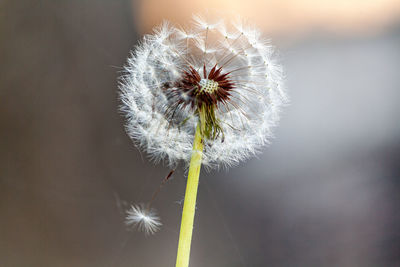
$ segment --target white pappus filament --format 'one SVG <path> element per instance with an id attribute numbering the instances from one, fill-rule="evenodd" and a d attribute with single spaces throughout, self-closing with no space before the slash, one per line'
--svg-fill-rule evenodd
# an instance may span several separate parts
<path id="1" fill-rule="evenodd" d="M 129 210 L 127 210 L 126 223 L 129 226 L 135 227 L 140 231 L 144 232 L 146 234 L 153 234 L 161 228 L 162 224 L 154 209 L 152 209 L 145 204 L 137 204 L 131 206 Z"/>

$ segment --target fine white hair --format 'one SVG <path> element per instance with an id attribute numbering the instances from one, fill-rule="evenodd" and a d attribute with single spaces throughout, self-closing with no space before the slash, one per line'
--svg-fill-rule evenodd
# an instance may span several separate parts
<path id="1" fill-rule="evenodd" d="M 159 217 L 157 215 L 155 210 L 148 207 L 144 204 L 133 204 L 127 212 L 125 223 L 129 226 L 135 227 L 140 231 L 144 232 L 146 234 L 153 234 L 161 228 L 162 224 Z"/>
<path id="2" fill-rule="evenodd" d="M 121 108 L 127 119 L 126 130 L 138 147 L 145 150 L 155 162 L 163 160 L 170 166 L 174 166 L 181 161 L 188 163 L 192 152 L 192 146 L 195 130 L 198 120 L 196 113 L 189 107 L 175 108 L 173 119 L 165 115 L 174 104 L 165 92 L 165 88 L 173 87 L 181 78 L 190 65 L 196 70 L 201 70 L 204 66 L 209 70 L 215 66 L 222 68 L 223 73 L 229 73 L 230 80 L 234 85 L 229 100 L 218 105 L 216 116 L 221 123 L 222 134 L 215 139 L 204 139 L 205 145 L 202 164 L 207 167 L 225 167 L 237 164 L 255 154 L 272 138 L 272 130 L 279 120 L 280 110 L 288 101 L 283 82 L 284 75 L 281 66 L 277 63 L 273 48 L 258 30 L 240 20 L 228 24 L 221 20 L 208 22 L 200 16 L 195 16 L 191 27 L 187 28 L 176 27 L 167 22 L 154 29 L 153 34 L 146 35 L 133 51 L 127 61 L 124 74 L 120 80 L 120 87 L 122 106 Z M 183 99 L 187 96 L 183 93 L 179 96 Z"/>

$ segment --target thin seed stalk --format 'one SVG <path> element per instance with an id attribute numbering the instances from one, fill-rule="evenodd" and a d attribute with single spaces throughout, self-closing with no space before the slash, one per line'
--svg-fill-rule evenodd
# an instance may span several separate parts
<path id="1" fill-rule="evenodd" d="M 186 190 L 183 209 L 179 239 L 178 249 L 177 256 L 176 267 L 188 267 L 189 265 L 190 252 L 194 218 L 199 179 L 200 172 L 204 145 L 203 145 L 200 122 L 198 123 L 195 134 L 191 158 L 188 175 Z"/>

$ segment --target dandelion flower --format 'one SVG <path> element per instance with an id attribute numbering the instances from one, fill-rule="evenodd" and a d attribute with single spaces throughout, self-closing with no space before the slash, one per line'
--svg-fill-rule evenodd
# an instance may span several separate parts
<path id="1" fill-rule="evenodd" d="M 147 234 L 153 234 L 159 230 L 162 225 L 159 218 L 156 214 L 155 210 L 148 207 L 144 204 L 140 204 L 138 205 L 132 205 L 130 209 L 127 211 L 126 222 L 127 225 L 137 227 L 141 231 Z"/>
<path id="2" fill-rule="evenodd" d="M 272 135 L 272 130 L 279 120 L 280 110 L 288 101 L 283 84 L 283 74 L 281 66 L 276 63 L 273 50 L 268 41 L 262 37 L 258 30 L 240 21 L 227 24 L 222 20 L 208 21 L 199 16 L 195 16 L 191 28 L 181 28 L 173 26 L 166 22 L 155 29 L 153 34 L 146 35 L 128 59 L 124 74 L 120 81 L 122 109 L 127 118 L 127 132 L 137 145 L 146 151 L 155 162 L 163 160 L 173 167 L 179 162 L 184 162 L 189 170 L 181 223 L 176 267 L 188 267 L 200 170 L 202 165 L 210 168 L 234 165 L 258 152 L 262 146 L 267 145 Z M 152 210 L 133 205 L 128 214 L 128 221 L 148 233 L 153 233 L 162 225 Z"/>
<path id="3" fill-rule="evenodd" d="M 201 131 L 204 137 L 203 166 L 212 167 L 229 166 L 234 165 L 256 153 L 272 136 L 272 129 L 278 121 L 280 108 L 288 101 L 283 84 L 283 74 L 281 66 L 276 63 L 273 50 L 268 41 L 262 37 L 258 30 L 239 21 L 227 24 L 220 20 L 211 23 L 196 15 L 192 27 L 187 29 L 175 27 L 166 22 L 155 29 L 153 34 L 145 36 L 129 57 L 124 74 L 120 81 L 122 109 L 127 118 L 127 132 L 137 145 L 148 153 L 154 161 L 166 160 L 170 167 L 181 161 L 189 163 L 192 151 L 192 144 L 197 123 L 201 123 Z"/>

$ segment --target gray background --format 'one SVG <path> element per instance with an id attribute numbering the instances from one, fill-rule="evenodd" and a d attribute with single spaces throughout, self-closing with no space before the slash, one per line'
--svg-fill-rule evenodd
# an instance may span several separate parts
<path id="1" fill-rule="evenodd" d="M 155 204 L 164 224 L 161 232 L 147 238 L 141 233 L 127 230 L 123 221 L 124 203 L 147 201 L 169 170 L 161 165 L 153 165 L 134 147 L 124 131 L 122 117 L 118 112 L 117 78 L 130 49 L 135 45 L 139 35 L 134 23 L 135 4 L 126 1 L 1 1 L 0 7 L 0 266 L 174 266 L 185 180 L 183 171 L 179 170 L 161 192 Z M 296 38 L 275 37 L 274 41 L 281 53 L 288 77 L 287 82 L 292 104 L 285 110 L 274 141 L 260 156 L 229 170 L 202 172 L 200 183 L 191 258 L 191 267 L 214 266 L 400 266 L 400 216 L 399 212 L 400 174 L 400 75 L 400 23 L 395 23 L 376 34 L 361 36 L 336 36 L 317 29 L 306 35 Z"/>

